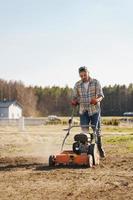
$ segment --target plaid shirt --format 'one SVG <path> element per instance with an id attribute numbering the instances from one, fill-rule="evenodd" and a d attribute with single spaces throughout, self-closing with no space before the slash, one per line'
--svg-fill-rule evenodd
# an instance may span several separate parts
<path id="1" fill-rule="evenodd" d="M 91 99 L 93 98 L 100 97 L 100 96 L 104 97 L 104 96 L 100 83 L 95 79 L 90 78 L 89 84 L 88 87 L 87 91 L 86 88 L 84 86 L 84 82 L 81 80 L 76 83 L 74 87 L 73 94 L 73 99 L 75 99 L 79 102 L 80 106 L 79 109 L 79 113 L 81 114 L 86 111 L 88 111 L 88 112 L 90 116 L 100 111 L 100 102 L 99 102 L 95 105 L 90 104 Z"/>

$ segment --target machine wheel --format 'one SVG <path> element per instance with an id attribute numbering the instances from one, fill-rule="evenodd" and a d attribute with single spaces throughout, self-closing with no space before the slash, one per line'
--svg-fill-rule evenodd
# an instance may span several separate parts
<path id="1" fill-rule="evenodd" d="M 92 168 L 93 166 L 93 156 L 90 154 L 88 155 L 89 161 L 88 167 Z"/>
<path id="2" fill-rule="evenodd" d="M 54 156 L 52 155 L 50 155 L 49 158 L 49 165 L 50 167 L 55 166 Z"/>
<path id="3" fill-rule="evenodd" d="M 97 144 L 91 144 L 89 147 L 89 152 L 88 153 L 92 155 L 93 161 L 93 165 L 99 165 L 99 155 L 98 151 Z"/>

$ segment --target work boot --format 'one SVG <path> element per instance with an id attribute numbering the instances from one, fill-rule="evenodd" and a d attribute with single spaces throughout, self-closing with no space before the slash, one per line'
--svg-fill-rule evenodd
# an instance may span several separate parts
<path id="1" fill-rule="evenodd" d="M 90 135 L 90 140 L 91 144 L 94 138 L 94 136 L 92 132 Z"/>
<path id="2" fill-rule="evenodd" d="M 97 136 L 97 145 L 100 157 L 103 158 L 105 157 L 105 151 L 103 150 L 102 143 L 101 136 Z"/>

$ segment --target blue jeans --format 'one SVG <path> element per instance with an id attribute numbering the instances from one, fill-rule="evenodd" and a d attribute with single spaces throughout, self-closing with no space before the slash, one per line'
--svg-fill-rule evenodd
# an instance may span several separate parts
<path id="1" fill-rule="evenodd" d="M 97 124 L 97 130 L 96 131 L 97 135 L 100 135 L 101 122 L 101 118 L 100 113 L 95 113 L 94 115 L 90 116 L 89 117 L 88 111 L 86 111 L 82 114 L 80 114 L 80 124 L 82 128 L 82 125 L 91 125 L 93 130 L 95 131 L 96 126 Z"/>

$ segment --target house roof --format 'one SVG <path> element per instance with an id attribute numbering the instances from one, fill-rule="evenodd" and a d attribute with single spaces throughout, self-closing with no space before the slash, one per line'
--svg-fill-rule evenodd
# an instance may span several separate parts
<path id="1" fill-rule="evenodd" d="M 15 100 L 8 100 L 10 101 L 6 100 L 4 101 L 0 101 L 0 108 L 8 108 L 10 105 L 15 104 L 22 108 L 22 106 Z"/>

